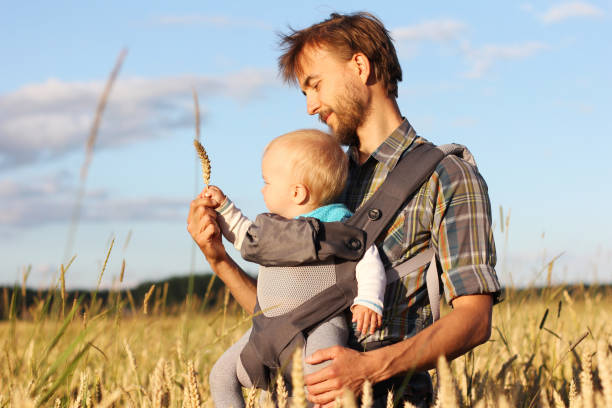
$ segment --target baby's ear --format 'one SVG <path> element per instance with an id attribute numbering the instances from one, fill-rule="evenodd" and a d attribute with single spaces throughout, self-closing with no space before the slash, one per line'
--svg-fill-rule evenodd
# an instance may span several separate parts
<path id="1" fill-rule="evenodd" d="M 303 184 L 299 183 L 292 186 L 292 198 L 293 202 L 297 205 L 302 205 L 308 203 L 310 197 L 310 193 L 307 186 Z"/>

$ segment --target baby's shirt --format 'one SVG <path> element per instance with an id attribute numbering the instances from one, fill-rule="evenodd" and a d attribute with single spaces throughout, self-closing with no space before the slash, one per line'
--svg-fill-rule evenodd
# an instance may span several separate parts
<path id="1" fill-rule="evenodd" d="M 365 252 L 362 258 L 356 265 L 356 276 L 358 292 L 351 309 L 356 305 L 362 305 L 382 315 L 384 296 L 386 284 L 386 274 L 376 246 L 372 245 Z M 218 222 L 224 237 L 234 244 L 235 248 L 240 251 L 247 233 L 253 222 L 243 215 L 230 199 L 226 199 L 217 209 L 219 215 Z M 320 207 L 309 213 L 301 215 L 300 217 L 312 217 L 324 222 L 330 222 L 341 221 L 353 215 L 343 204 L 336 203 Z"/>

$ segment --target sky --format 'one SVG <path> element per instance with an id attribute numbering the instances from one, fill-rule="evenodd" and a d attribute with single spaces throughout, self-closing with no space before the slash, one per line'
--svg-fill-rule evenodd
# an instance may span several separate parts
<path id="1" fill-rule="evenodd" d="M 108 253 L 101 287 L 116 285 L 123 260 L 126 266 L 123 285 L 210 270 L 185 229 L 189 202 L 203 186 L 192 142 L 195 134 L 192 89 L 198 91 L 201 114 L 201 138 L 212 162 L 211 182 L 221 187 L 246 214 L 252 217 L 266 211 L 261 194 L 260 158 L 265 145 L 276 136 L 300 128 L 326 128 L 314 117 L 307 116 L 304 97 L 298 89 L 282 82 L 277 73 L 278 33 L 303 28 L 327 18 L 333 12 L 370 11 L 382 20 L 393 36 L 403 72 L 398 101 L 401 111 L 421 136 L 437 144 L 456 142 L 469 146 L 489 187 L 498 257 L 497 272 L 502 284 L 523 286 L 546 283 L 547 265 L 553 258 L 552 282 L 612 283 L 612 234 L 609 154 L 612 150 L 610 115 L 612 56 L 612 1 L 464 2 L 351 2 L 263 2 L 157 1 L 107 2 L 45 1 L 0 2 L 0 285 L 19 283 L 27 269 L 29 286 L 47 287 L 56 281 L 60 265 L 76 255 L 66 274 L 68 288 L 96 287 Z M 80 187 L 87 142 L 100 95 L 122 49 L 128 51 L 109 97 L 88 169 L 78 225 L 71 222 Z M 248 272 L 255 273 L 257 266 L 239 261 Z M 72 224 L 76 226 L 73 245 L 68 244 Z"/>

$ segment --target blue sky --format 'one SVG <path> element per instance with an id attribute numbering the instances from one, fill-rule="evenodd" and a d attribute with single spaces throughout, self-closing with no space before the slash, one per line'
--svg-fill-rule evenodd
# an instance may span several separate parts
<path id="1" fill-rule="evenodd" d="M 3 3 L 0 7 L 0 246 L 0 285 L 20 281 L 23 268 L 31 264 L 30 283 L 41 287 L 51 283 L 63 258 L 88 135 L 99 96 L 120 50 L 129 49 L 104 115 L 86 183 L 81 217 L 72 251 L 77 257 L 66 277 L 71 287 L 94 286 L 111 240 L 116 239 L 102 284 L 109 287 L 126 259 L 126 284 L 186 273 L 191 269 L 193 246 L 186 229 L 187 208 L 199 181 L 192 143 L 194 137 L 192 87 L 198 91 L 202 115 L 202 140 L 212 160 L 212 182 L 222 187 L 249 216 L 265 211 L 261 195 L 260 154 L 269 140 L 292 129 L 323 126 L 306 114 L 305 99 L 297 89 L 284 85 L 276 75 L 277 33 L 290 27 L 301 28 L 324 19 L 332 12 L 370 11 L 381 18 L 394 37 L 403 72 L 398 101 L 402 112 L 421 135 L 438 144 L 457 141 L 470 147 L 489 186 L 498 246 L 498 272 L 503 284 L 541 282 L 543 265 L 562 252 L 553 269 L 553 281 L 612 282 L 610 164 L 612 126 L 609 122 L 612 62 L 610 50 L 612 2 L 493 2 L 475 1 L 430 4 L 354 1 L 297 5 L 286 2 L 124 2 L 37 2 Z M 500 205 L 510 222 L 507 238 L 500 228 Z M 199 253 L 194 264 L 197 272 L 209 269 Z M 256 267 L 241 263 L 248 271 Z"/>

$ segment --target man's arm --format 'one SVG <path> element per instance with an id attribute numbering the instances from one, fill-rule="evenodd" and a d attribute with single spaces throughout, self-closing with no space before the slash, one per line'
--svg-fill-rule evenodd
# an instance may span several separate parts
<path id="1" fill-rule="evenodd" d="M 440 355 L 444 355 L 449 359 L 456 358 L 489 339 L 491 331 L 492 296 L 487 294 L 461 296 L 453 300 L 453 310 L 442 318 L 413 337 L 392 345 L 368 352 L 361 352 L 338 346 L 320 350 L 316 352 L 305 361 L 310 364 L 316 364 L 332 359 L 331 365 L 304 378 L 309 392 L 309 400 L 320 405 L 332 406 L 336 397 L 341 395 L 344 387 L 360 394 L 365 380 L 376 383 L 400 374 L 434 368 Z"/>
<path id="2" fill-rule="evenodd" d="M 187 228 L 190 234 L 206 258 L 215 274 L 223 281 L 239 304 L 249 313 L 254 313 L 256 298 L 256 280 L 241 269 L 226 252 L 222 242 L 220 229 L 216 221 L 217 212 L 212 207 L 216 204 L 210 199 L 201 195 L 192 201 L 187 220 Z"/>

